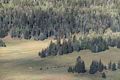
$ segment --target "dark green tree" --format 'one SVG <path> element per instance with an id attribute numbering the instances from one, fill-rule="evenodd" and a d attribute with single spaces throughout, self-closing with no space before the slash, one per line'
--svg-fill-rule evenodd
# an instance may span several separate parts
<path id="1" fill-rule="evenodd" d="M 92 74 L 96 74 L 94 73 L 98 72 L 99 68 L 99 63 L 96 61 L 92 61 L 92 65 L 91 63 L 89 73 Z"/>
<path id="2" fill-rule="evenodd" d="M 112 66 L 112 71 L 113 71 L 117 70 L 116 63 L 113 63 Z"/>
<path id="3" fill-rule="evenodd" d="M 104 71 L 102 74 L 102 78 L 106 78 L 106 73 Z"/>
<path id="4" fill-rule="evenodd" d="M 0 42 L 0 47 L 6 47 L 6 45 L 1 39 Z"/>
<path id="5" fill-rule="evenodd" d="M 73 74 L 74 71 L 72 67 L 69 67 L 68 70 L 68 72 L 72 72 Z"/>
<path id="6" fill-rule="evenodd" d="M 112 62 L 110 61 L 108 65 L 108 69 L 112 69 Z"/>
<path id="7" fill-rule="evenodd" d="M 78 57 L 77 60 L 77 61 L 74 68 L 75 72 L 80 73 L 85 73 L 86 72 L 85 65 L 84 61 Z M 79 58 L 79 59 L 78 60 L 78 58 Z"/>
<path id="8" fill-rule="evenodd" d="M 101 63 L 101 58 L 98 64 L 99 66 L 99 67 L 98 71 L 101 72 L 104 70 L 104 66 L 102 62 Z"/>
<path id="9" fill-rule="evenodd" d="M 120 62 L 119 60 L 117 65 L 119 66 L 117 66 L 119 70 L 120 68 Z"/>

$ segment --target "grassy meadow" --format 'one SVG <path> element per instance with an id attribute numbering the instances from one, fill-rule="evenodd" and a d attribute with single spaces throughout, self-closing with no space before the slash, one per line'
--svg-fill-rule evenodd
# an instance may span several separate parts
<path id="1" fill-rule="evenodd" d="M 88 50 L 84 50 L 79 52 L 75 52 L 68 55 L 59 56 L 53 57 L 49 57 L 41 59 L 38 55 L 38 52 L 48 46 L 51 40 L 52 39 L 48 39 L 43 41 L 25 40 L 9 39 L 4 39 L 4 40 L 7 45 L 8 46 L 4 48 L 0 48 L 0 80 L 120 80 L 120 71 L 118 70 L 114 72 L 110 71 L 106 71 L 107 79 L 102 79 L 100 73 L 94 74 L 96 75 L 91 75 L 87 73 L 83 74 L 68 73 L 67 70 L 69 66 L 73 66 L 75 63 L 77 57 L 80 56 L 85 61 L 86 67 L 88 70 L 92 60 L 97 60 L 101 59 L 104 64 L 107 64 L 110 60 L 114 62 L 118 62 L 116 61 L 120 60 L 120 49 L 114 48 L 110 48 L 109 50 L 102 52 L 98 53 L 100 54 L 94 53 L 92 53 Z M 42 70 L 39 69 L 43 68 L 42 69 Z"/>

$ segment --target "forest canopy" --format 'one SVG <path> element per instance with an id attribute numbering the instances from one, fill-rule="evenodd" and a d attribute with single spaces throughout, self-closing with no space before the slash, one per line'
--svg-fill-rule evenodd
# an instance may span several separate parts
<path id="1" fill-rule="evenodd" d="M 21 38 L 30 39 L 32 38 L 36 40 L 43 40 L 48 38 L 49 37 L 54 36 L 55 38 L 62 37 L 60 38 L 67 37 L 71 36 L 71 34 L 79 33 L 84 34 L 88 34 L 90 30 L 91 30 L 97 33 L 98 34 L 103 34 L 108 28 L 112 30 L 114 32 L 119 32 L 120 30 L 120 4 L 120 0 L 0 0 L 0 37 L 2 38 L 8 35 L 9 32 L 13 38 Z"/>

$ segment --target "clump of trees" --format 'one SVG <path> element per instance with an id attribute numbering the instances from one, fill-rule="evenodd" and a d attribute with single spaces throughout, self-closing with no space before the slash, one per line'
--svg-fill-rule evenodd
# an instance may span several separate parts
<path id="1" fill-rule="evenodd" d="M 93 60 L 90 66 L 89 70 L 86 69 L 84 59 L 83 61 L 79 55 L 76 60 L 76 61 L 75 65 L 71 67 L 71 65 L 68 69 L 68 72 L 71 73 L 85 73 L 89 72 L 87 73 L 92 74 L 101 73 L 101 77 L 104 78 L 108 77 L 106 75 L 106 70 L 117 71 L 115 70 L 120 69 L 120 61 L 118 61 L 117 65 L 116 63 L 112 63 L 111 60 L 108 65 L 104 65 L 101 60 L 101 58 L 99 61 L 95 60 Z"/>
<path id="2" fill-rule="evenodd" d="M 85 73 L 86 71 L 85 64 L 83 60 L 82 60 L 80 56 L 76 59 L 76 63 L 74 67 L 70 67 L 68 68 L 68 72 L 70 72 L 75 73 L 73 72 L 78 73 Z"/>
<path id="3" fill-rule="evenodd" d="M 86 71 L 85 63 L 84 62 L 81 58 L 80 56 L 76 59 L 76 63 L 74 67 L 70 67 L 68 68 L 68 72 L 72 72 L 81 73 L 85 73 Z M 95 60 L 93 62 L 92 60 L 92 64 L 91 62 L 89 73 L 92 74 L 94 74 L 98 72 L 103 72 L 105 70 L 105 66 L 101 61 L 101 59 L 99 62 Z"/>
<path id="4" fill-rule="evenodd" d="M 0 38 L 0 47 L 6 47 L 6 45 Z"/>
<path id="5" fill-rule="evenodd" d="M 49 47 L 44 50 L 41 51 L 43 52 L 39 52 L 39 56 L 43 57 L 52 56 L 60 55 L 72 53 L 74 51 L 78 51 L 88 49 L 95 53 L 107 50 L 108 49 L 108 45 L 106 41 L 101 37 L 98 37 L 91 39 L 87 37 L 82 39 L 80 39 L 82 38 L 78 39 L 74 36 L 73 38 L 68 39 L 64 39 L 62 43 L 61 40 L 62 39 L 58 39 L 56 43 L 55 43 L 51 41 L 50 45 L 49 46 Z"/>
<path id="6" fill-rule="evenodd" d="M 104 50 L 109 49 L 107 42 L 100 36 L 100 37 L 95 38 L 94 37 L 90 43 L 90 49 L 91 51 L 96 53 L 97 52 L 106 51 Z"/>
<path id="7" fill-rule="evenodd" d="M 41 51 L 43 52 L 39 52 L 39 56 L 43 57 L 52 56 L 60 55 L 72 53 L 73 51 L 73 47 L 71 42 L 66 40 L 64 40 L 62 44 L 61 41 L 57 41 L 57 43 L 55 43 L 51 41 L 50 45 L 49 46 L 49 47 L 44 50 Z"/>
<path id="8" fill-rule="evenodd" d="M 99 71 L 100 72 L 102 72 L 104 69 L 105 68 L 102 62 L 101 63 L 101 59 L 98 63 L 98 61 L 92 61 L 92 63 L 91 63 L 89 72 L 90 74 L 94 74 Z"/>
<path id="9" fill-rule="evenodd" d="M 106 67 L 102 62 L 101 60 L 97 61 L 96 60 L 92 61 L 92 62 L 90 66 L 89 73 L 90 74 L 97 74 L 95 73 L 100 72 L 101 73 L 101 77 L 104 78 L 106 78 L 106 73 L 103 71 L 107 68 L 104 67 Z M 76 60 L 76 62 L 75 66 L 71 67 L 68 68 L 68 72 L 73 73 L 84 73 L 88 72 L 85 66 L 85 64 L 84 59 L 83 61 L 79 55 Z"/>

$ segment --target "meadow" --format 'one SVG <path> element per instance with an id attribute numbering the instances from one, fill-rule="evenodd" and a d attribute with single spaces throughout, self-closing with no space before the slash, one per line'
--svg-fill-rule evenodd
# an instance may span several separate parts
<path id="1" fill-rule="evenodd" d="M 108 50 L 103 52 L 97 53 L 92 53 L 92 52 L 88 50 L 84 50 L 79 52 L 74 52 L 68 55 L 58 56 L 52 56 L 45 58 L 41 58 L 38 56 L 38 52 L 43 49 L 47 47 L 52 39 L 49 39 L 42 41 L 27 40 L 21 39 L 23 40 L 15 39 L 10 39 L 6 38 L 2 40 L 4 40 L 7 46 L 8 47 L 2 48 L 0 48 L 0 80 L 120 80 L 120 70 L 114 71 L 115 72 L 110 71 L 106 71 L 107 78 L 105 79 L 102 78 L 100 74 L 101 73 L 94 74 L 96 75 L 91 75 L 87 73 L 84 74 L 68 73 L 67 70 L 69 66 L 73 66 L 75 63 L 77 57 L 80 56 L 85 62 L 87 70 L 89 70 L 89 67 L 93 59 L 94 60 L 99 60 L 101 59 L 103 63 L 107 65 L 110 61 L 111 60 L 112 62 L 116 62 L 120 60 L 120 49 L 115 48 L 111 48 Z"/>

